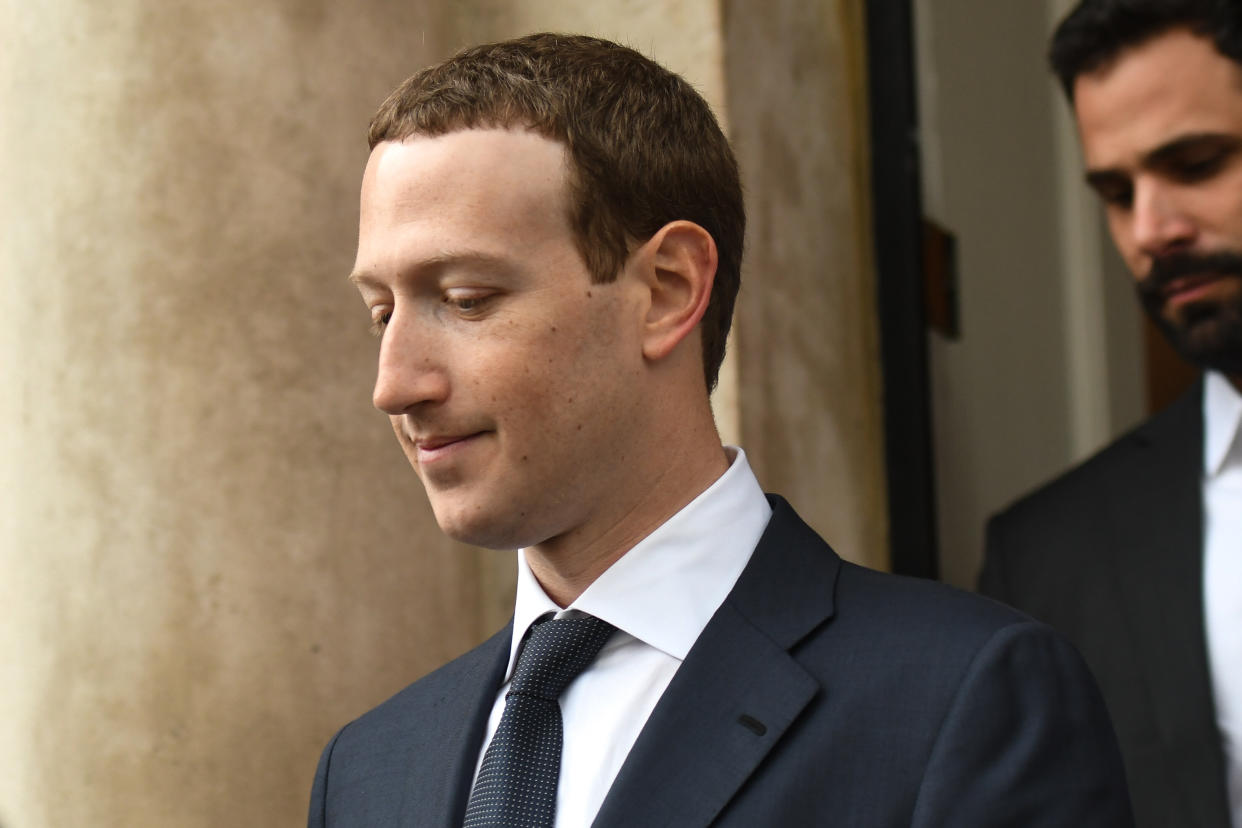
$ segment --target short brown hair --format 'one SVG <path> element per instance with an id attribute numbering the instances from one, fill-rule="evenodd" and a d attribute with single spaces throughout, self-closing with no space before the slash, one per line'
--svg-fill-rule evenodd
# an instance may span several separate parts
<path id="1" fill-rule="evenodd" d="M 709 392 L 716 384 L 739 285 L 745 217 L 736 159 L 707 103 L 685 80 L 632 49 L 598 38 L 542 33 L 468 49 L 405 80 L 380 107 L 369 127 L 370 146 L 420 135 L 432 136 L 469 128 L 524 127 L 566 145 L 570 161 L 571 223 L 580 252 L 595 282 L 613 282 L 635 243 L 645 241 L 670 221 L 687 220 L 701 225 L 716 241 L 719 258 L 712 294 L 701 324 L 704 368 Z"/>

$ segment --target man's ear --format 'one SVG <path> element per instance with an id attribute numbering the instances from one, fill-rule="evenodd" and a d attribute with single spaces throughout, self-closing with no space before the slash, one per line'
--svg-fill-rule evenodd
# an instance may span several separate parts
<path id="1" fill-rule="evenodd" d="M 660 360 L 667 356 L 696 328 L 709 303 L 718 261 L 717 247 L 711 235 L 700 225 L 679 219 L 666 225 L 636 251 L 632 264 L 638 268 L 638 275 L 650 292 L 650 303 L 647 308 L 642 334 L 643 356 L 650 360 Z"/>

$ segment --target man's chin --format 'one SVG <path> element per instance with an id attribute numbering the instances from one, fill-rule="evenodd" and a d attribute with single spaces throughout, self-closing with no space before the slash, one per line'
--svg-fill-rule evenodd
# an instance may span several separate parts
<path id="1" fill-rule="evenodd" d="M 448 537 L 457 542 L 481 548 L 496 550 L 516 550 L 524 544 L 515 539 L 514 532 L 494 520 L 480 515 L 487 515 L 489 510 L 478 508 L 442 505 L 438 507 L 433 498 L 432 504 L 433 512 L 440 530 Z"/>
<path id="2" fill-rule="evenodd" d="M 1242 374 L 1242 303 L 1224 305 L 1203 303 L 1181 307 L 1175 320 L 1162 314 L 1153 316 L 1155 323 L 1175 350 L 1187 361 L 1205 370 L 1215 370 L 1231 376 Z"/>

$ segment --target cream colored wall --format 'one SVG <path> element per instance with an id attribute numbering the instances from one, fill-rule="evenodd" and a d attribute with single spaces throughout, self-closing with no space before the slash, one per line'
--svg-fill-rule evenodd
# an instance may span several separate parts
<path id="1" fill-rule="evenodd" d="M 736 340 L 716 409 L 727 439 L 744 438 L 766 485 L 786 493 L 848 556 L 884 560 L 875 361 L 865 236 L 851 3 L 772 3 L 770 19 L 739 2 L 363 2 L 128 0 L 105 3 L 0 5 L 0 227 L 3 324 L 0 330 L 0 607 L 0 823 L 9 828 L 300 824 L 318 751 L 336 727 L 499 627 L 509 611 L 512 560 L 443 540 L 383 418 L 368 405 L 375 350 L 365 313 L 344 279 L 352 259 L 366 120 L 382 97 L 409 72 L 470 42 L 544 28 L 598 32 L 634 45 L 688 76 L 729 119 L 745 166 L 754 227 Z"/>
<path id="2" fill-rule="evenodd" d="M 1052 174 L 1057 183 L 1057 209 L 1060 219 L 1061 280 L 1065 293 L 1067 365 L 1066 370 L 1071 416 L 1071 462 L 1084 459 L 1146 415 L 1146 393 L 1144 371 L 1143 318 L 1133 290 L 1133 282 L 1109 236 L 1099 199 L 1083 182 L 1083 161 L 1073 114 L 1058 86 L 1051 90 L 1055 156 L 1055 167 Z M 1047 36 L 1075 4 L 1073 0 L 1048 0 L 1045 7 Z"/>
<path id="3" fill-rule="evenodd" d="M 1076 138 L 1060 95 L 1046 67 L 1047 38 L 1068 0 L 1025 0 L 993 4 L 967 0 L 915 0 L 924 212 L 957 234 L 961 331 L 959 342 L 930 334 L 934 443 L 942 576 L 954 585 L 973 586 L 981 560 L 985 522 L 989 515 L 1092 451 L 1142 416 L 1139 312 L 1127 281 L 1117 273 L 1115 256 L 1099 222 L 1098 208 L 1082 183 Z"/>

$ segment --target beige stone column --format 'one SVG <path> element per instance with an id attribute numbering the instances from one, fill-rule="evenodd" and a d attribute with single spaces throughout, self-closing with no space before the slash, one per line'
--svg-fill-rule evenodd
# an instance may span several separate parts
<path id="1" fill-rule="evenodd" d="M 483 637 L 508 609 L 486 589 L 496 576 L 476 553 L 444 541 L 382 415 L 369 406 L 375 348 L 364 309 L 345 280 L 352 261 L 367 118 L 384 95 L 411 70 L 452 50 L 444 3 L 134 0 L 14 3 L 0 5 L 0 271 L 3 279 L 0 372 L 0 822 L 10 828 L 296 825 L 302 821 L 317 753 L 336 727 Z"/>
<path id="2" fill-rule="evenodd" d="M 749 235 L 733 348 L 738 362 L 739 415 L 743 440 L 764 486 L 787 496 L 805 519 L 845 557 L 878 568 L 888 567 L 887 500 L 883 461 L 882 409 L 874 271 L 872 264 L 863 8 L 861 0 L 774 0 L 761 4 L 738 0 L 723 0 L 726 78 L 730 133 L 741 165 L 748 198 Z"/>

